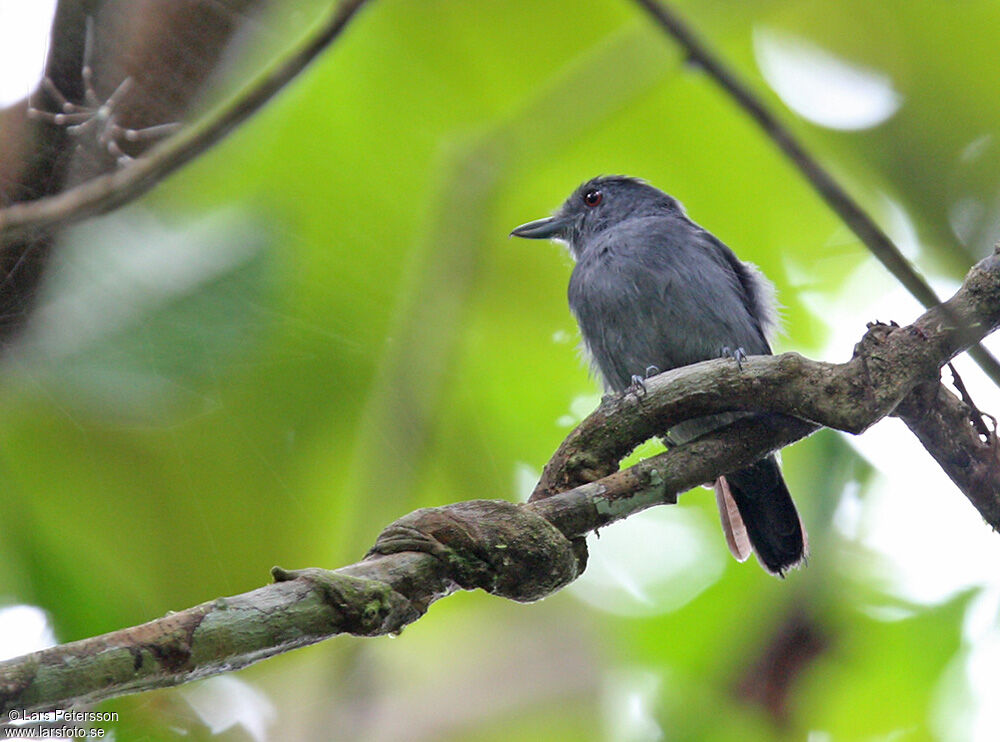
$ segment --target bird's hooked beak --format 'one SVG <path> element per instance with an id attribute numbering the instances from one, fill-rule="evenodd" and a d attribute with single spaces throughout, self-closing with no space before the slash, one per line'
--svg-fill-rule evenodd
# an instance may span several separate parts
<path id="1" fill-rule="evenodd" d="M 519 226 L 510 232 L 510 236 L 514 236 L 532 239 L 560 238 L 565 239 L 565 231 L 569 221 L 558 216 L 554 216 L 533 221 Z"/>

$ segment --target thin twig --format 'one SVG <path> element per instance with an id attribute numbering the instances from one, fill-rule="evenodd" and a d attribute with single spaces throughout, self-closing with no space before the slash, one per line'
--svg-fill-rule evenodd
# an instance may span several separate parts
<path id="1" fill-rule="evenodd" d="M 791 132 L 737 76 L 694 32 L 680 16 L 664 3 L 657 0 L 636 0 L 683 49 L 688 57 L 718 83 L 760 127 L 795 165 L 829 206 L 848 226 L 869 250 L 926 309 L 937 305 L 941 301 L 922 275 L 913 268 L 890 238 L 831 175 L 799 142 Z M 996 385 L 1000 385 L 1000 362 L 982 346 L 975 346 L 968 352 Z"/>
<path id="2" fill-rule="evenodd" d="M 209 149 L 261 108 L 302 71 L 338 37 L 366 0 L 343 0 L 291 55 L 259 75 L 246 87 L 220 106 L 203 120 L 187 128 L 120 170 L 94 178 L 63 193 L 35 201 L 15 204 L 0 210 L 0 236 L 6 238 L 12 235 L 70 225 L 92 216 L 108 212 L 146 193 L 167 176 Z"/>
<path id="3" fill-rule="evenodd" d="M 996 418 L 991 415 L 980 410 L 973 400 L 964 383 L 964 382 L 952 363 L 947 364 L 951 372 L 954 386 L 959 392 L 963 401 L 970 409 L 970 420 L 978 433 L 986 440 L 990 440 L 991 433 L 985 422 L 984 418 L 988 417 L 992 420 L 995 430 L 997 421 Z"/>

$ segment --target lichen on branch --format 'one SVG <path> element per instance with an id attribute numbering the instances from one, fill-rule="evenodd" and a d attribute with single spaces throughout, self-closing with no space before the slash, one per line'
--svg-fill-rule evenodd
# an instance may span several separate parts
<path id="1" fill-rule="evenodd" d="M 972 423 L 970 406 L 940 385 L 939 368 L 1000 325 L 1000 256 L 996 252 L 973 267 L 960 290 L 948 302 L 927 312 L 909 326 L 872 324 L 847 363 L 835 364 L 813 361 L 796 354 L 749 358 L 740 366 L 723 358 L 671 371 L 646 381 L 646 393 L 611 396 L 567 438 L 551 459 L 530 503 L 478 500 L 416 511 L 389 525 L 364 560 L 339 569 L 274 570 L 275 583 L 241 595 L 219 599 L 134 627 L 52 648 L 0 663 L 0 710 L 47 710 L 184 682 L 233 669 L 343 633 L 366 636 L 396 633 L 423 615 L 431 603 L 460 589 L 481 589 L 522 603 L 537 600 L 566 586 L 584 570 L 583 534 L 655 505 L 675 502 L 678 493 L 749 463 L 824 426 L 859 433 L 891 413 L 901 417 L 993 528 L 1000 526 L 1000 471 L 995 434 L 984 439 Z M 685 419 L 727 410 L 761 412 L 620 471 L 619 460 L 643 440 Z"/>

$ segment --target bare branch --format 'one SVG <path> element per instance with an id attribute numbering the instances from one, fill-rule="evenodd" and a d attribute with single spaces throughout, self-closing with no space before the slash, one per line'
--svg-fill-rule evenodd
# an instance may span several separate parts
<path id="1" fill-rule="evenodd" d="M 236 597 L 218 599 L 146 624 L 38 652 L 0 663 L 0 711 L 52 709 L 180 683 L 233 669 L 342 633 L 370 636 L 397 632 L 424 614 L 431 603 L 459 589 L 479 589 L 520 602 L 536 601 L 566 586 L 584 570 L 585 556 L 577 539 L 591 531 L 654 505 L 675 502 L 677 493 L 741 467 L 824 426 L 858 433 L 889 414 L 899 413 L 994 528 L 1000 521 L 1000 492 L 995 440 L 985 442 L 976 434 L 964 402 L 938 388 L 938 370 L 952 357 L 1000 326 L 1000 250 L 972 268 L 960 290 L 946 304 L 928 311 L 911 326 L 873 325 L 846 364 L 820 363 L 792 354 L 748 358 L 742 368 L 721 358 L 662 374 L 646 382 L 647 394 L 609 397 L 561 446 L 546 468 L 533 500 L 525 504 L 480 500 L 415 511 L 387 527 L 366 559 L 342 569 L 273 570 L 276 583 Z M 686 418 L 732 409 L 763 412 L 625 469 L 559 492 L 560 488 L 616 467 L 618 459 L 642 440 Z"/>

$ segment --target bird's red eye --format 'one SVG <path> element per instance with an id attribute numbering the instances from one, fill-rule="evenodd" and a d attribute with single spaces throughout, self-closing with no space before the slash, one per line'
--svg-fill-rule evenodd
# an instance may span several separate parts
<path id="1" fill-rule="evenodd" d="M 601 203 L 603 196 L 602 191 L 594 189 L 586 192 L 583 198 L 584 203 L 589 207 L 595 207 Z"/>

